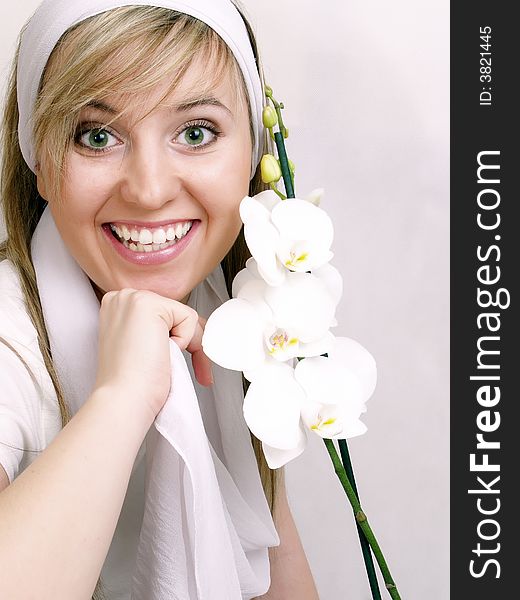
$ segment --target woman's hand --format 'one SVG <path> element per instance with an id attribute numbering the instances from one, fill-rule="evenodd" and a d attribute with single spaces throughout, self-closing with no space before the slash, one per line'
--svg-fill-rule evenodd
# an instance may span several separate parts
<path id="1" fill-rule="evenodd" d="M 99 326 L 99 350 L 98 369 L 95 387 L 110 387 L 124 390 L 129 396 L 128 401 L 143 403 L 149 407 L 155 417 L 164 405 L 169 393 L 171 376 L 169 342 L 170 336 L 181 349 L 187 349 L 192 355 L 192 362 L 197 380 L 203 385 L 210 385 L 212 381 L 210 361 L 202 351 L 201 341 L 205 320 L 199 317 L 196 311 L 188 306 L 150 291 L 127 288 L 105 293 L 101 302 Z"/>

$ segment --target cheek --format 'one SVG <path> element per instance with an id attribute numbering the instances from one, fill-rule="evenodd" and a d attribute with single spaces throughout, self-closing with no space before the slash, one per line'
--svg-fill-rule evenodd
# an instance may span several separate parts
<path id="1" fill-rule="evenodd" d="M 240 135 L 231 140 L 227 152 L 223 153 L 218 161 L 209 159 L 207 169 L 198 170 L 198 179 L 204 186 L 207 209 L 208 213 L 215 215 L 226 215 L 230 217 L 232 212 L 239 220 L 239 204 L 249 191 L 251 164 L 251 148 L 249 135 Z M 204 188 L 200 187 L 201 194 Z"/>
<path id="2" fill-rule="evenodd" d="M 63 211 L 68 213 L 68 218 L 72 222 L 82 223 L 91 222 L 108 198 L 113 185 L 112 176 L 106 166 L 89 164 L 77 157 L 72 157 L 67 164 L 65 181 L 63 186 L 62 201 Z"/>

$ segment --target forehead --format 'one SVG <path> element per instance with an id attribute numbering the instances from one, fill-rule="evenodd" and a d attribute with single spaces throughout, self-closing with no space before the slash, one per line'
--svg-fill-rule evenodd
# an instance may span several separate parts
<path id="1" fill-rule="evenodd" d="M 185 110 L 200 103 L 207 104 L 208 99 L 213 99 L 216 107 L 220 101 L 234 115 L 239 115 L 248 109 L 248 100 L 239 69 L 233 62 L 222 58 L 204 48 L 199 49 L 188 61 L 177 63 L 174 68 L 169 69 L 162 65 L 156 69 L 156 57 L 151 56 L 132 65 L 135 49 L 132 44 L 121 48 L 93 66 L 94 73 L 86 74 L 83 85 L 89 88 L 89 93 L 84 96 L 85 101 L 89 95 L 89 101 L 81 104 L 95 104 L 95 101 L 113 106 L 120 112 L 131 113 L 138 119 L 156 108 L 178 109 Z M 59 77 L 62 68 L 67 68 L 67 51 L 53 57 L 53 62 L 49 64 L 49 74 Z"/>
<path id="2" fill-rule="evenodd" d="M 111 105 L 134 115 L 136 119 L 142 118 L 152 110 L 163 108 L 186 111 L 200 104 L 223 108 L 234 116 L 239 116 L 247 111 L 247 99 L 236 75 L 236 70 L 219 64 L 217 60 L 203 52 L 199 52 L 180 74 L 165 73 L 160 80 L 154 81 L 140 89 L 134 82 L 134 77 L 129 77 L 119 86 L 95 99 L 110 100 Z M 104 75 L 108 78 L 114 75 L 114 66 L 108 64 Z M 153 68 L 152 59 L 148 67 Z"/>

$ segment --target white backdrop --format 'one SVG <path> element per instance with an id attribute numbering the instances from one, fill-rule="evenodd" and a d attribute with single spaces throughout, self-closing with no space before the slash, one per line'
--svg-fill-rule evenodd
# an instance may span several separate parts
<path id="1" fill-rule="evenodd" d="M 334 261 L 345 280 L 345 294 L 339 308 L 336 334 L 352 337 L 369 349 L 378 363 L 378 386 L 364 417 L 368 433 L 349 442 L 362 502 L 400 589 L 403 600 L 443 600 L 449 597 L 449 144 L 449 4 L 447 0 L 394 0 L 337 0 L 317 3 L 308 1 L 244 0 L 258 36 L 269 84 L 286 106 L 284 114 L 290 133 L 286 148 L 296 165 L 296 192 L 303 196 L 315 187 L 324 187 L 327 193 L 322 206 L 332 215 L 335 224 Z M 321 438 L 313 437 L 306 452 L 287 466 L 289 500 L 322 600 L 369 600 L 370 596 L 352 515 Z M 19 29 L 40 1 L 25 0 L 16 4 L 1 2 L 0 11 L 3 33 L 0 42 L 0 69 L 3 84 Z"/>

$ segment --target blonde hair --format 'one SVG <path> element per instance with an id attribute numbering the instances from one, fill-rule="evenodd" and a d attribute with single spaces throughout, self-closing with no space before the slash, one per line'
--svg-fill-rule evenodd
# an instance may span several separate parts
<path id="1" fill-rule="evenodd" d="M 242 74 L 230 49 L 210 27 L 190 16 L 163 8 L 138 6 L 117 8 L 89 18 L 67 31 L 54 49 L 44 74 L 34 113 L 33 126 L 36 155 L 51 170 L 52 197 L 59 198 L 67 152 L 76 132 L 80 110 L 90 102 L 109 94 L 151 90 L 168 76 L 173 82 L 165 95 L 176 86 L 194 59 L 202 53 L 211 69 L 199 84 L 210 90 L 224 73 L 230 73 L 238 99 L 249 104 Z M 37 332 L 39 347 L 55 390 L 63 427 L 72 418 L 53 361 L 42 311 L 30 249 L 31 238 L 46 204 L 38 193 L 35 176 L 23 160 L 18 141 L 18 113 L 16 79 L 18 54 L 17 50 L 9 79 L 1 138 L 3 152 L 0 190 L 2 207 L 8 238 L 0 244 L 0 260 L 10 259 L 19 275 L 27 311 Z M 275 499 L 284 474 L 283 468 L 272 470 L 267 465 L 259 440 L 251 433 L 251 439 L 263 487 L 272 513 L 275 509 Z M 221 263 L 229 293 L 232 280 L 250 255 L 241 230 L 233 246 Z M 261 75 L 261 70 L 254 33 L 241 8 L 237 5 L 246 26 Z M 258 169 L 250 184 L 249 194 L 253 195 L 265 189 Z M 102 586 L 99 580 L 92 599 L 99 600 L 103 598 Z M 271 141 L 264 133 L 264 152 L 270 151 Z M 243 378 L 244 391 L 249 383 Z M 252 131 L 252 116 L 249 108 L 249 117 Z"/>

